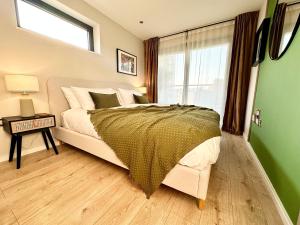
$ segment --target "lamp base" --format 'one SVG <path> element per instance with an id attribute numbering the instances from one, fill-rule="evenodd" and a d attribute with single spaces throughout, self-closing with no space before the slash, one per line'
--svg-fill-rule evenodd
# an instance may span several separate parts
<path id="1" fill-rule="evenodd" d="M 33 103 L 32 99 L 20 99 L 20 107 L 21 117 L 33 117 L 35 114 Z"/>

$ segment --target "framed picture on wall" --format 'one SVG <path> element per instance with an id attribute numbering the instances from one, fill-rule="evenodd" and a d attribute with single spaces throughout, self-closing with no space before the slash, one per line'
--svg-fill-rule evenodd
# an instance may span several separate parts
<path id="1" fill-rule="evenodd" d="M 252 64 L 252 66 L 256 66 L 264 60 L 268 36 L 270 22 L 270 18 L 265 18 L 259 28 L 257 32 L 256 31 L 254 50 Z"/>
<path id="2" fill-rule="evenodd" d="M 136 56 L 124 51 L 120 49 L 117 49 L 117 72 L 130 75 L 137 76 L 137 58 Z"/>

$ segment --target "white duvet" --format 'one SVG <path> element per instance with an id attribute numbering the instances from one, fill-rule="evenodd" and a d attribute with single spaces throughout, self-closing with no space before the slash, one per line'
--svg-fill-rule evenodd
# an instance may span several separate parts
<path id="1" fill-rule="evenodd" d="M 199 170 L 205 169 L 208 165 L 216 163 L 220 150 L 220 141 L 221 137 L 215 137 L 210 139 L 209 139 L 202 143 L 192 150 L 182 158 L 179 162 L 179 164 L 193 168 Z M 90 115 L 86 113 L 88 111 L 81 108 L 75 109 L 70 109 L 62 113 L 62 117 L 63 127 L 82 134 L 88 135 L 98 139 L 102 139 L 98 135 L 93 126 L 90 120 Z M 130 104 L 132 105 L 120 106 L 123 107 L 136 107 L 138 104 Z"/>

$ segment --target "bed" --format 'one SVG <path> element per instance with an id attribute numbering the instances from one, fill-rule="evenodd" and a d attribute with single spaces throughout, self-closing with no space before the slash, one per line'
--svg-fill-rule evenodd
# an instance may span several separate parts
<path id="1" fill-rule="evenodd" d="M 53 131 L 55 138 L 64 143 L 69 144 L 112 163 L 121 167 L 128 169 L 119 159 L 114 152 L 97 134 L 94 130 L 89 118 L 87 112 L 82 109 L 70 110 L 68 103 L 63 94 L 61 87 L 68 87 L 72 86 L 94 88 L 117 88 L 134 89 L 131 85 L 123 83 L 118 83 L 62 78 L 50 78 L 47 83 L 48 99 L 50 112 L 56 116 L 56 126 Z M 220 141 L 221 137 L 216 137 L 206 141 L 198 146 L 183 158 L 180 161 L 166 176 L 162 183 L 170 187 L 192 196 L 198 199 L 198 206 L 200 209 L 204 208 L 210 176 L 211 166 L 217 159 L 220 148 Z M 136 105 L 125 106 L 128 107 L 135 107 Z M 80 123 L 75 123 L 81 118 Z M 197 157 L 197 163 L 194 162 Z"/>

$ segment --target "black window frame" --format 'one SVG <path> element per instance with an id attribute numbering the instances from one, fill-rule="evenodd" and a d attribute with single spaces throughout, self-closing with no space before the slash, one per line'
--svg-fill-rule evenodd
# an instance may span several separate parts
<path id="1" fill-rule="evenodd" d="M 89 49 L 87 50 L 95 52 L 94 51 L 94 44 L 93 27 L 79 20 L 60 10 L 40 0 L 20 0 L 22 1 L 38 8 L 44 11 L 62 19 L 66 21 L 87 31 L 88 35 Z M 17 21 L 17 26 L 21 28 L 18 10 L 18 5 L 17 0 L 15 0 L 15 4 Z"/>

